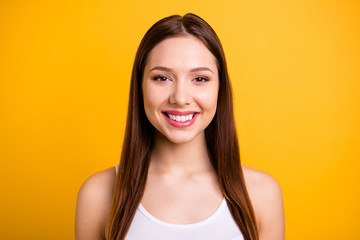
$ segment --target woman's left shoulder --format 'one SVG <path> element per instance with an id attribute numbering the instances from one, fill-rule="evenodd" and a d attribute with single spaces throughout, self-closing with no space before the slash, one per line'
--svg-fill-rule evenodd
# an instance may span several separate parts
<path id="1" fill-rule="evenodd" d="M 244 165 L 242 165 L 242 167 L 246 184 L 248 191 L 253 193 L 254 194 L 258 195 L 259 194 L 263 196 L 266 195 L 271 195 L 267 197 L 269 197 L 273 196 L 274 197 L 282 197 L 282 193 L 281 188 L 278 182 L 274 177 L 267 173 Z"/>
<path id="2" fill-rule="evenodd" d="M 259 229 L 259 236 L 263 235 L 267 236 L 261 239 L 283 239 L 284 231 L 284 211 L 282 191 L 280 185 L 276 179 L 268 173 L 258 170 L 242 165 L 246 186 L 254 209 Z M 274 238 L 269 238 L 269 236 L 273 236 Z"/>

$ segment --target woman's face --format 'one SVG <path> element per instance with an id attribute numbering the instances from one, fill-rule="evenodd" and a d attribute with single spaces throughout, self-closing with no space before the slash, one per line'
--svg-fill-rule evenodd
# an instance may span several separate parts
<path id="1" fill-rule="evenodd" d="M 184 143 L 189 142 L 204 134 L 204 130 L 212 120 L 216 111 L 219 83 L 218 73 L 216 59 L 201 41 L 190 35 L 174 37 L 163 40 L 151 50 L 145 67 L 142 84 L 145 112 L 152 125 L 164 136 L 170 141 L 174 143 Z"/>

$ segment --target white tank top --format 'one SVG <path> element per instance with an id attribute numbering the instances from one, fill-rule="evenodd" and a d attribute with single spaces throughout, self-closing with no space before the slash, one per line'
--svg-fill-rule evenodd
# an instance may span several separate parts
<path id="1" fill-rule="evenodd" d="M 199 222 L 191 224 L 171 224 L 158 219 L 151 215 L 140 203 L 136 212 L 125 240 L 243 240 L 243 237 L 231 214 L 226 202 L 225 197 L 217 210 L 208 218 Z M 119 164 L 117 164 L 115 168 L 117 174 Z"/>

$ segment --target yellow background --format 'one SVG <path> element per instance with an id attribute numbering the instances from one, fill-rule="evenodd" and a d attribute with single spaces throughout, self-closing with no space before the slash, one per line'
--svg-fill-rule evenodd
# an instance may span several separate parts
<path id="1" fill-rule="evenodd" d="M 283 190 L 286 215 L 286 237 L 291 240 L 316 239 L 360 239 L 360 190 L 359 186 L 360 154 L 360 6 L 359 1 L 343 0 L 318 0 L 292 1 L 284 0 L 198 1 L 190 0 L 176 1 L 74 0 L 52 1 L 11 1 L 1 0 L 0 5 L 0 173 L 0 239 L 73 239 L 76 196 L 79 188 L 85 179 L 94 172 L 113 166 L 118 162 L 125 124 L 130 73 L 136 49 L 146 30 L 156 21 L 171 14 L 193 12 L 207 20 L 217 32 L 224 46 L 235 95 L 236 120 L 239 136 L 242 161 L 248 165 L 271 173 L 279 182 Z"/>

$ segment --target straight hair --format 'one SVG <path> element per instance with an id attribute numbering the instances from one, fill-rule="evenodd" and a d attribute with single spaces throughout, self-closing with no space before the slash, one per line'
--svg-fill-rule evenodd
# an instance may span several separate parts
<path id="1" fill-rule="evenodd" d="M 217 110 L 212 121 L 205 130 L 205 135 L 208 154 L 212 165 L 216 173 L 221 190 L 226 200 L 231 213 L 245 240 L 258 240 L 258 231 L 254 211 L 247 190 L 241 166 L 238 142 L 233 111 L 233 102 L 231 85 L 228 74 L 224 52 L 220 41 L 216 34 L 209 24 L 195 14 L 189 13 L 183 16 L 173 15 L 159 20 L 147 31 L 140 44 L 136 54 L 132 72 L 128 107 L 127 122 L 118 173 L 115 184 L 112 207 L 107 231 L 109 240 L 124 240 L 144 193 L 153 145 L 154 136 L 156 131 L 147 118 L 145 113 L 143 100 L 142 87 L 143 72 L 150 52 L 156 45 L 167 38 L 190 35 L 200 40 L 216 58 L 219 77 L 219 88 L 217 106 Z"/>

